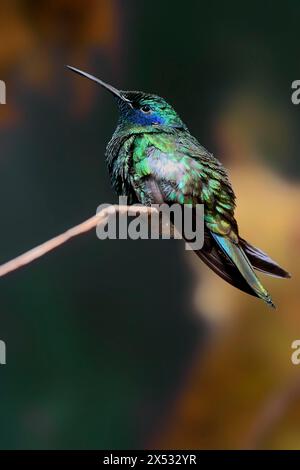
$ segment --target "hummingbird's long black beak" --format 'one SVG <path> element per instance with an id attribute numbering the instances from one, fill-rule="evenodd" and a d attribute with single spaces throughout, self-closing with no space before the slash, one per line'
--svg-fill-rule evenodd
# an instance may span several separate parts
<path id="1" fill-rule="evenodd" d="M 99 84 L 103 87 L 122 100 L 128 103 L 129 104 L 132 102 L 124 96 L 122 92 L 111 85 L 110 85 L 90 74 L 80 70 L 74 67 L 67 65 L 66 67 L 74 72 L 87 78 Z"/>

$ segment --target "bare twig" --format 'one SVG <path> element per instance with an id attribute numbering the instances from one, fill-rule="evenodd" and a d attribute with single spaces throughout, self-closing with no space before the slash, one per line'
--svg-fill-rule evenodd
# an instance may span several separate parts
<path id="1" fill-rule="evenodd" d="M 100 211 L 95 215 L 78 225 L 55 237 L 17 257 L 10 261 L 0 265 L 0 277 L 1 277 L 27 264 L 28 264 L 63 244 L 72 238 L 88 231 L 98 226 L 105 226 L 108 221 L 109 217 L 117 213 L 130 216 L 135 216 L 138 214 L 150 215 L 158 212 L 155 208 L 143 206 L 126 206 L 112 205 Z"/>

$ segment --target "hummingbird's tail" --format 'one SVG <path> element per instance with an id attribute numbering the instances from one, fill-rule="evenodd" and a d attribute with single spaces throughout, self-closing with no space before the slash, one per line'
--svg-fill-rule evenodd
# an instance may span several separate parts
<path id="1" fill-rule="evenodd" d="M 256 275 L 252 266 L 247 256 L 244 251 L 239 244 L 235 243 L 228 237 L 221 236 L 216 234 L 212 232 L 212 236 L 216 241 L 219 246 L 230 259 L 255 293 L 255 295 L 263 300 L 269 305 L 275 308 L 275 306 L 270 295 L 264 287 L 261 282 Z"/>
<path id="2" fill-rule="evenodd" d="M 289 278 L 292 276 L 281 267 L 265 253 L 261 250 L 253 246 L 249 243 L 240 237 L 239 236 L 239 241 L 241 246 L 248 258 L 253 267 L 257 270 L 274 277 L 283 278 Z"/>
<path id="3" fill-rule="evenodd" d="M 239 244 L 234 243 L 230 238 L 218 235 L 206 229 L 204 247 L 200 250 L 195 252 L 209 267 L 221 277 L 235 287 L 249 294 L 260 298 L 266 302 L 269 306 L 275 307 L 270 295 L 264 287 L 259 279 L 256 275 L 253 268 L 274 276 L 281 277 L 289 277 L 291 276 L 272 260 L 264 253 L 248 244 L 245 240 L 241 239 Z"/>

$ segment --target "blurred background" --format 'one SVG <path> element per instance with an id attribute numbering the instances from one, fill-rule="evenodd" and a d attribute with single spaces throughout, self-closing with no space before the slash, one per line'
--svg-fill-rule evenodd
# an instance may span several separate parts
<path id="1" fill-rule="evenodd" d="M 170 101 L 202 144 L 217 155 L 228 169 L 238 199 L 237 214 L 242 236 L 268 253 L 294 275 L 290 281 L 263 277 L 278 308 L 271 312 L 262 302 L 236 290 L 211 273 L 180 241 L 98 241 L 94 231 L 67 244 L 38 261 L 0 280 L 0 338 L 7 343 L 7 364 L 0 367 L 0 449 L 137 449 L 141 448 L 182 449 L 300 448 L 300 368 L 291 363 L 291 343 L 300 337 L 300 221 L 298 207 L 300 192 L 300 107 L 291 103 L 291 81 L 300 79 L 299 44 L 300 3 L 290 0 L 283 2 L 253 1 L 246 6 L 237 0 L 229 2 L 85 0 L 2 0 L 0 6 L 0 79 L 7 83 L 7 105 L 0 105 L 0 195 L 1 229 L 0 259 L 2 263 L 93 215 L 101 202 L 117 202 L 109 183 L 104 157 L 105 147 L 115 128 L 118 113 L 109 94 L 66 70 L 65 63 L 86 70 L 121 88 L 155 92 Z"/>

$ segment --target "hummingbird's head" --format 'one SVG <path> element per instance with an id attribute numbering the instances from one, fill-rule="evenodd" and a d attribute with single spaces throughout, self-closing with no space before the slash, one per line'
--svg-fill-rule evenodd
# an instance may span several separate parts
<path id="1" fill-rule="evenodd" d="M 126 123 L 142 126 L 163 126 L 177 128 L 186 128 L 186 127 L 172 106 L 163 98 L 156 95 L 137 91 L 121 91 L 122 95 L 129 101 L 118 99 L 118 104 L 120 115 L 120 121 Z"/>
<path id="2" fill-rule="evenodd" d="M 120 115 L 119 121 L 121 125 L 154 126 L 163 126 L 167 127 L 187 129 L 174 109 L 162 98 L 156 95 L 137 91 L 127 91 L 119 90 L 97 78 L 87 73 L 73 67 L 67 66 L 71 70 L 92 80 L 99 84 L 113 94 L 117 101 Z"/>

